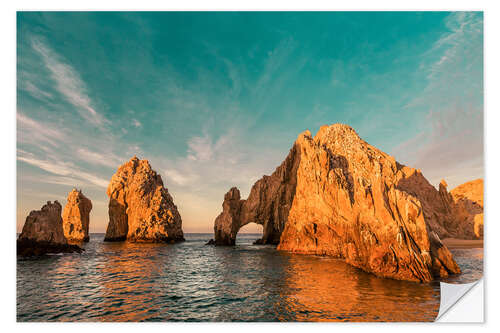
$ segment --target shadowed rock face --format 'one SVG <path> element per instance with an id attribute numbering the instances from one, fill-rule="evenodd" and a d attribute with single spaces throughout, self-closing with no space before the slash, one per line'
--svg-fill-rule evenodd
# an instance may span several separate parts
<path id="1" fill-rule="evenodd" d="M 47 253 L 74 252 L 80 252 L 83 250 L 74 245 L 69 245 L 63 231 L 63 223 L 61 215 L 62 208 L 58 200 L 53 203 L 49 202 L 37 211 L 31 211 L 25 222 L 21 233 L 17 241 L 17 251 L 18 255 L 23 255 L 27 256 L 34 255 L 41 255 Z"/>
<path id="2" fill-rule="evenodd" d="M 216 245 L 234 245 L 237 233 L 244 225 L 252 222 L 263 225 L 263 237 L 256 243 L 263 244 L 278 244 L 282 232 L 284 228 L 295 193 L 296 181 L 296 173 L 299 160 L 299 152 L 294 145 L 290 151 L 286 159 L 275 171 L 271 176 L 265 176 L 254 184 L 250 192 L 249 197 L 245 200 L 240 200 L 240 193 L 238 189 L 234 187 L 225 195 L 223 205 L 223 212 L 216 218 L 214 228 Z"/>
<path id="3" fill-rule="evenodd" d="M 63 217 L 63 228 L 65 236 L 69 242 L 89 242 L 89 215 L 92 208 L 91 200 L 84 196 L 81 191 L 74 189 L 68 194 L 67 203 L 64 209 L 62 219 Z"/>
<path id="4" fill-rule="evenodd" d="M 432 223 L 440 226 L 442 221 L 432 215 L 431 211 L 427 212 L 428 223 L 426 219 L 426 209 L 432 210 L 432 206 L 427 207 L 419 198 L 419 194 L 429 194 L 429 200 L 441 199 L 438 191 L 428 188 L 422 191 L 421 186 L 431 186 L 419 171 L 399 164 L 390 156 L 363 141 L 350 126 L 337 124 L 322 127 L 313 139 L 309 131 L 300 134 L 285 162 L 269 177 L 264 177 L 255 184 L 247 200 L 241 200 L 237 189 L 233 188 L 225 197 L 222 214 L 215 221 L 215 244 L 233 244 L 237 232 L 242 225 L 252 222 L 275 225 L 273 239 L 281 232 L 278 249 L 294 252 L 327 255 L 345 259 L 350 264 L 379 276 L 416 281 L 429 281 L 433 278 L 461 272 L 448 249 L 442 244 L 437 233 L 433 231 Z M 275 180 L 277 186 L 264 186 L 259 183 L 268 184 L 270 178 Z M 285 188 L 289 191 L 274 191 L 269 188 Z M 276 218 L 275 210 L 282 214 Z M 268 211 L 262 207 L 274 207 Z M 277 174 L 287 174 L 279 178 Z"/>
<path id="5" fill-rule="evenodd" d="M 110 198 L 109 207 L 109 222 L 104 241 L 120 241 L 127 240 L 135 242 L 175 242 L 184 240 L 182 229 L 182 221 L 172 198 L 163 184 L 161 177 L 151 167 L 147 160 L 140 160 L 134 156 L 131 160 L 121 166 L 113 176 L 107 190 L 107 194 Z"/>
<path id="6" fill-rule="evenodd" d="M 482 238 L 483 198 L 483 181 L 480 179 L 468 182 L 459 186 L 450 192 L 447 189 L 447 183 L 443 180 L 439 183 L 439 192 L 424 178 L 422 174 L 411 168 L 403 167 L 403 171 L 406 175 L 398 185 L 400 189 L 418 197 L 422 204 L 425 220 L 440 238 L 446 238 L 473 239 Z"/>

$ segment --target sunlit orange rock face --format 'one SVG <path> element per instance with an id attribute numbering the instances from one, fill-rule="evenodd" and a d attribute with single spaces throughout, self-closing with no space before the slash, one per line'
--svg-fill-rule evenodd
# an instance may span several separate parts
<path id="1" fill-rule="evenodd" d="M 91 200 L 84 196 L 82 192 L 75 189 L 73 189 L 68 195 L 66 204 L 63 213 L 63 228 L 65 236 L 69 242 L 89 242 L 89 215 L 92 208 Z"/>
<path id="2" fill-rule="evenodd" d="M 414 281 L 427 281 L 461 271 L 448 250 L 441 242 L 432 225 L 440 226 L 443 222 L 431 211 L 433 206 L 427 200 L 442 200 L 437 190 L 431 186 L 419 171 L 400 164 L 392 157 L 363 141 L 351 127 L 339 124 L 323 126 L 313 138 L 308 130 L 299 135 L 288 157 L 289 172 L 286 177 L 277 178 L 278 188 L 291 186 L 287 193 L 293 194 L 288 197 L 280 194 L 284 192 L 256 191 L 257 202 L 255 215 L 261 220 L 275 219 L 275 215 L 266 213 L 261 207 L 267 207 L 267 202 L 271 202 L 271 212 L 281 211 L 277 225 L 282 227 L 278 249 L 300 253 L 327 255 L 345 259 L 347 263 L 379 276 Z M 248 200 L 240 200 L 238 189 L 233 189 L 226 195 L 222 213 L 215 221 L 215 244 L 224 244 L 226 239 L 232 239 L 235 230 L 251 217 L 242 220 L 244 208 L 252 195 L 253 188 Z M 425 203 L 418 197 L 419 193 L 430 196 L 423 199 Z M 419 188 L 425 186 L 425 191 Z"/>
<path id="3" fill-rule="evenodd" d="M 24 255 L 28 256 L 35 255 L 41 255 L 47 253 L 74 252 L 79 252 L 83 251 L 77 245 L 69 245 L 63 231 L 63 223 L 61 215 L 62 206 L 57 200 L 52 203 L 49 201 L 39 210 L 31 211 L 25 222 L 21 233 L 17 241 L 17 251 L 18 255 Z"/>
<path id="4" fill-rule="evenodd" d="M 473 239 L 483 239 L 483 207 L 484 183 L 482 179 L 478 179 L 463 184 L 455 188 L 450 192 L 455 206 L 456 223 L 453 225 L 456 238 Z"/>
<path id="5" fill-rule="evenodd" d="M 168 190 L 164 187 L 161 176 L 154 171 L 147 160 L 139 160 L 136 156 L 118 168 L 117 172 L 113 175 L 106 194 L 110 197 L 109 208 L 109 222 L 105 237 L 105 241 L 118 241 L 127 240 L 135 242 L 175 242 L 184 240 L 181 217 Z"/>

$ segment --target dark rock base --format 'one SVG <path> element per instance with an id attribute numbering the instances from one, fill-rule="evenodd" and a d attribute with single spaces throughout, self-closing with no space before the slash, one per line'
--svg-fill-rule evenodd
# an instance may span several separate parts
<path id="1" fill-rule="evenodd" d="M 104 240 L 106 242 L 121 242 L 126 240 L 126 236 L 121 236 L 123 237 L 105 237 Z"/>
<path id="2" fill-rule="evenodd" d="M 17 240 L 17 256 L 40 256 L 45 254 L 66 253 L 80 253 L 85 250 L 76 245 L 68 244 L 54 244 L 46 242 L 38 242 L 31 240 L 24 239 L 22 240 Z"/>
<path id="3" fill-rule="evenodd" d="M 182 242 L 186 241 L 184 237 L 176 238 L 167 238 L 169 237 L 153 239 L 131 238 L 128 238 L 125 236 L 123 237 L 109 238 L 105 238 L 104 241 L 107 242 L 121 242 L 126 241 L 134 243 L 165 243 L 172 244 Z"/>

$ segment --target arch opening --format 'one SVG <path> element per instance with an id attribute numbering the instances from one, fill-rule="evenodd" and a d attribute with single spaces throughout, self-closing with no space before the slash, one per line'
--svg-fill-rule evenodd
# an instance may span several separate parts
<path id="1" fill-rule="evenodd" d="M 262 239 L 263 235 L 263 226 L 259 224 L 252 222 L 245 225 L 240 228 L 236 235 L 236 239 L 235 243 L 238 244 L 252 244 L 258 240 Z"/>

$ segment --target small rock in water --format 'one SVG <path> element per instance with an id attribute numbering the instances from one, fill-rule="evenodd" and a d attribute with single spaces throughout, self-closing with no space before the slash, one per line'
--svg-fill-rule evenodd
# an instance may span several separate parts
<path id="1" fill-rule="evenodd" d="M 63 228 L 65 236 L 69 242 L 89 242 L 89 215 L 92 208 L 91 200 L 84 196 L 82 192 L 74 189 L 68 194 L 67 202 L 63 212 Z"/>

